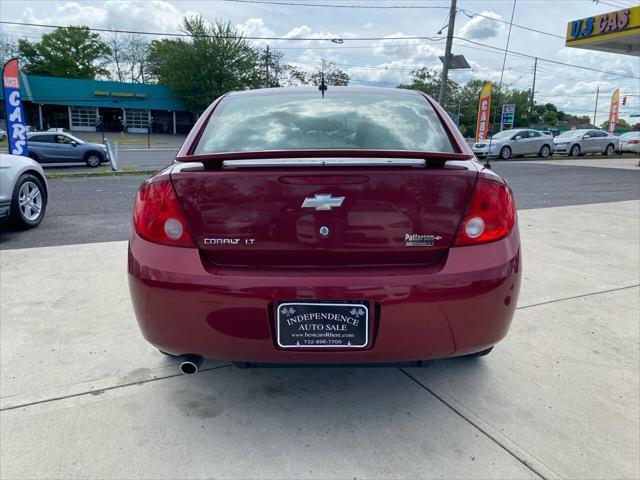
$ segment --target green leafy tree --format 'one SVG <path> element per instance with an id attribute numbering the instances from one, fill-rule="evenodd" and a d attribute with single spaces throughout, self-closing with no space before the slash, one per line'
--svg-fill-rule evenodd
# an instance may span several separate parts
<path id="1" fill-rule="evenodd" d="M 336 66 L 335 63 L 325 59 L 321 59 L 321 65 L 308 77 L 310 85 L 320 85 L 322 76 L 324 75 L 325 84 L 331 86 L 348 86 L 350 78 L 348 74 Z"/>
<path id="2" fill-rule="evenodd" d="M 291 65 L 285 65 L 286 79 L 286 84 L 294 86 L 303 85 L 320 85 L 323 74 L 324 76 L 325 84 L 329 86 L 348 86 L 350 78 L 346 72 L 338 68 L 334 62 L 325 59 L 321 59 L 321 65 L 313 71 L 309 73 Z"/>
<path id="3" fill-rule="evenodd" d="M 149 45 L 147 61 L 151 73 L 162 83 L 169 86 L 178 97 L 182 97 L 190 108 L 194 112 L 202 111 L 211 101 L 229 91 L 260 87 L 264 79 L 259 66 L 259 52 L 241 34 L 231 23 L 216 22 L 212 24 L 207 22 L 200 16 L 185 18 L 181 29 L 191 37 L 187 40 L 155 40 Z"/>
<path id="4" fill-rule="evenodd" d="M 441 81 L 441 74 L 434 70 L 424 67 L 414 70 L 411 74 L 411 83 L 398 85 L 398 88 L 417 90 L 437 99 L 439 93 Z M 456 108 L 459 102 L 457 97 L 460 87 L 458 83 L 448 78 L 445 96 L 445 103 L 444 107 L 451 112 Z"/>
<path id="5" fill-rule="evenodd" d="M 87 26 L 73 26 L 71 27 L 60 27 L 49 33 L 43 35 L 40 41 L 32 42 L 22 38 L 18 42 L 18 47 L 22 68 L 28 74 L 74 78 L 94 79 L 98 76 L 106 76 L 110 72 L 104 67 L 108 62 L 108 58 L 111 53 L 109 46 L 105 43 L 97 33 L 92 33 Z"/>
<path id="6" fill-rule="evenodd" d="M 287 76 L 286 67 L 283 61 L 284 55 L 282 52 L 269 49 L 261 49 L 258 53 L 258 62 L 256 66 L 259 72 L 258 75 L 260 79 L 261 86 L 268 87 L 281 87 L 286 81 Z"/>
<path id="7" fill-rule="evenodd" d="M 18 56 L 19 52 L 17 42 L 11 39 L 0 38 L 0 68 L 10 59 Z"/>
<path id="8" fill-rule="evenodd" d="M 633 127 L 625 120 L 621 118 L 619 118 L 617 123 L 616 130 L 622 130 L 629 131 L 633 129 Z M 600 126 L 603 129 L 607 130 L 609 126 L 609 124 L 608 120 L 603 121 Z"/>

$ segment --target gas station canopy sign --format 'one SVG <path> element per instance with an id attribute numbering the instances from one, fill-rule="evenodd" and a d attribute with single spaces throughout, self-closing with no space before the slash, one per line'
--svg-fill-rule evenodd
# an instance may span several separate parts
<path id="1" fill-rule="evenodd" d="M 640 6 L 634 7 L 572 21 L 568 23 L 566 34 L 566 46 L 601 51 L 631 55 L 640 56 Z"/>

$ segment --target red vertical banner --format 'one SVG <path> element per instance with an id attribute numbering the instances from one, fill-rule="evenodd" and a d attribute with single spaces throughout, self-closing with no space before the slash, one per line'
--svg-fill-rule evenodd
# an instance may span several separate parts
<path id="1" fill-rule="evenodd" d="M 608 133 L 611 134 L 613 133 L 617 125 L 619 113 L 619 89 L 616 89 L 612 94 L 610 103 L 610 107 L 608 121 Z"/>
<path id="2" fill-rule="evenodd" d="M 491 82 L 487 82 L 483 86 L 480 92 L 479 98 L 477 120 L 475 143 L 486 140 L 488 131 L 491 99 L 491 89 L 492 85 Z"/>

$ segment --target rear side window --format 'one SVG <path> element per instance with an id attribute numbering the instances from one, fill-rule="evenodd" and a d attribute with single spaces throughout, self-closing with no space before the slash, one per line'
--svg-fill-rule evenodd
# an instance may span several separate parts
<path id="1" fill-rule="evenodd" d="M 335 91 L 328 90 L 324 98 L 315 90 L 241 95 L 232 95 L 222 100 L 216 108 L 195 149 L 194 154 L 224 152 L 278 150 L 322 149 L 366 149 L 453 152 L 453 147 L 437 115 L 425 98 L 419 95 L 405 94 Z"/>
<path id="2" fill-rule="evenodd" d="M 29 141 L 35 142 L 48 143 L 55 143 L 54 136 L 52 135 L 36 135 L 29 138 Z"/>

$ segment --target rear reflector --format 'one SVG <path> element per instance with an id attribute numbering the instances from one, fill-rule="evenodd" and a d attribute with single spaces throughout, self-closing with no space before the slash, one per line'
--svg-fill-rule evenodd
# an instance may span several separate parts
<path id="1" fill-rule="evenodd" d="M 182 247 L 195 247 L 193 240 L 186 227 L 186 222 L 177 200 L 176 194 L 170 181 L 164 180 L 159 182 L 144 183 L 137 194 L 133 210 L 133 223 L 136 233 L 141 237 L 149 241 L 159 244 Z"/>
<path id="2" fill-rule="evenodd" d="M 454 246 L 473 245 L 495 241 L 505 237 L 511 232 L 516 220 L 516 210 L 510 189 L 505 185 L 488 180 L 480 179 L 476 183 L 467 212 L 459 228 Z"/>

